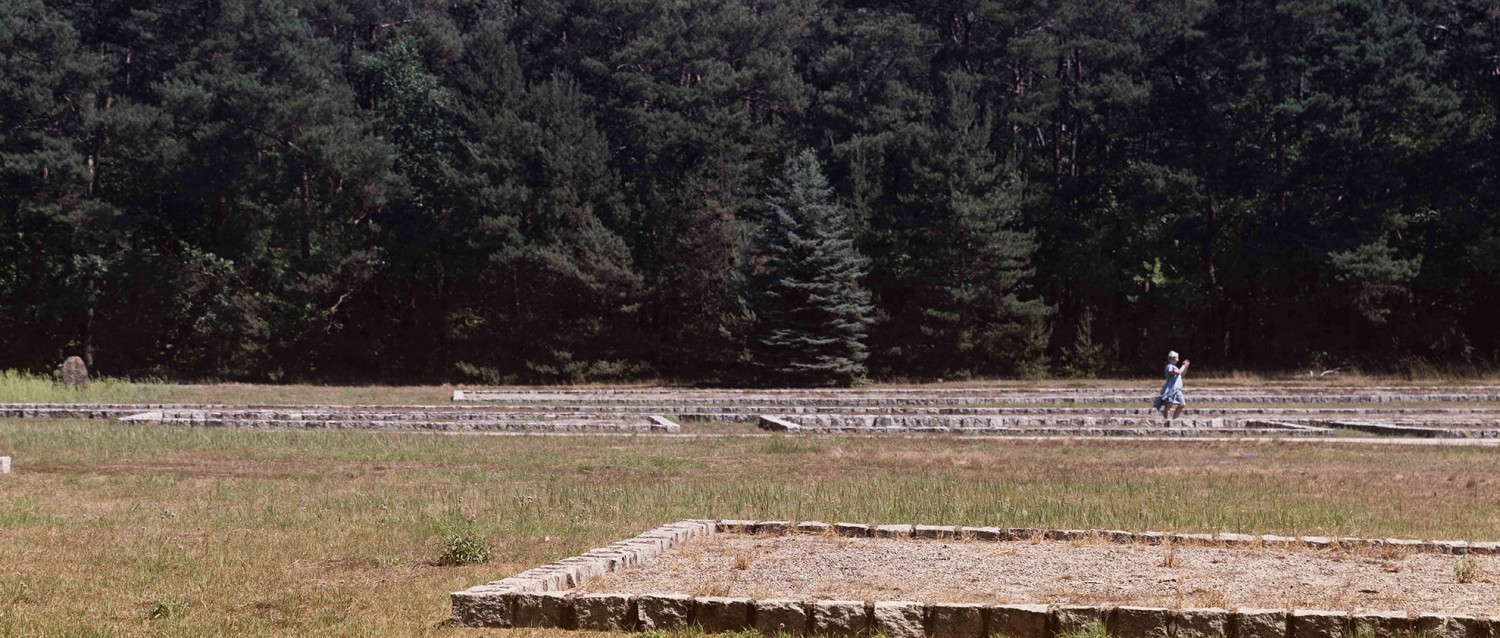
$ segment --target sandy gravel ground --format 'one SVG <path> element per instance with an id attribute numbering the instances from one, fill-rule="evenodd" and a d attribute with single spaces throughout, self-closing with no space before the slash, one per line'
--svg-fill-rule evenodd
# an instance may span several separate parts
<path id="1" fill-rule="evenodd" d="M 1500 556 L 1460 557 L 1393 550 L 1336 551 L 1122 545 L 1099 542 L 1011 541 L 1007 542 L 868 539 L 803 536 L 770 537 L 721 534 L 682 546 L 655 563 L 614 573 L 586 584 L 582 589 L 595 592 L 659 593 L 793 599 L 914 600 L 929 602 L 1037 603 L 1239 608 L 1243 607 L 1500 614 Z M 1456 568 L 1460 560 L 1472 560 L 1471 582 L 1459 583 Z"/>

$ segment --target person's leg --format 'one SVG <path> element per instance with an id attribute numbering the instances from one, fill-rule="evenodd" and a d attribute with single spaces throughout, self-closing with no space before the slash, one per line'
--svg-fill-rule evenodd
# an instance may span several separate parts
<path id="1" fill-rule="evenodd" d="M 1184 407 L 1184 404 L 1174 404 L 1174 411 L 1173 418 L 1180 418 L 1181 413 Z"/>
<path id="2" fill-rule="evenodd" d="M 1161 406 L 1161 412 L 1164 419 L 1170 420 L 1170 416 L 1171 404 L 1163 402 Z"/>

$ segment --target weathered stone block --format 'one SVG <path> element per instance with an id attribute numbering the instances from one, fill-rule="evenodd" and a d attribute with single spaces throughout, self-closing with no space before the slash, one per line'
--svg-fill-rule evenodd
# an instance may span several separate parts
<path id="1" fill-rule="evenodd" d="M 699 625 L 705 632 L 716 633 L 745 630 L 750 627 L 750 618 L 751 600 L 747 598 L 707 597 L 697 597 L 694 602 L 693 623 Z"/>
<path id="2" fill-rule="evenodd" d="M 1219 542 L 1232 546 L 1253 546 L 1259 543 L 1259 536 L 1235 533 L 1221 533 L 1217 535 Z"/>
<path id="3" fill-rule="evenodd" d="M 814 633 L 822 635 L 837 636 L 862 636 L 869 632 L 869 621 L 865 605 L 862 601 L 846 601 L 822 600 L 814 603 L 813 616 Z"/>
<path id="4" fill-rule="evenodd" d="M 790 532 L 792 528 L 792 523 L 788 521 L 760 521 L 754 525 L 753 531 L 755 534 L 774 535 L 784 535 Z"/>
<path id="5" fill-rule="evenodd" d="M 1333 540 L 1328 537 L 1316 536 L 1305 536 L 1300 538 L 1305 546 L 1311 549 L 1319 550 L 1330 549 Z"/>
<path id="6" fill-rule="evenodd" d="M 933 539 L 937 540 L 956 539 L 959 537 L 959 528 L 952 526 L 916 525 L 913 532 L 913 537 L 921 539 Z"/>
<path id="7" fill-rule="evenodd" d="M 799 522 L 796 527 L 798 533 L 812 535 L 824 535 L 831 532 L 833 526 L 827 523 L 819 522 Z"/>
<path id="8" fill-rule="evenodd" d="M 1460 636 L 1453 636 L 1450 632 L 1447 615 L 1431 613 L 1425 613 L 1411 620 L 1413 633 L 1420 633 L 1430 638 L 1463 638 Z"/>
<path id="9" fill-rule="evenodd" d="M 1167 537 L 1167 534 L 1160 532 L 1136 532 L 1131 534 L 1133 542 L 1142 543 L 1152 545 L 1158 545 L 1163 543 Z"/>
<path id="10" fill-rule="evenodd" d="M 1228 635 L 1229 625 L 1229 613 L 1226 609 L 1212 608 L 1192 608 L 1177 611 L 1173 620 L 1173 633 L 1176 638 L 1221 638 Z"/>
<path id="11" fill-rule="evenodd" d="M 716 524 L 715 531 L 722 533 L 746 533 L 753 528 L 755 521 L 730 519 L 719 520 Z"/>
<path id="12" fill-rule="evenodd" d="M 561 592 L 549 591 L 545 592 L 521 593 L 516 595 L 515 610 L 515 625 L 519 627 L 537 627 L 570 629 L 572 624 L 572 602 L 569 594 Z"/>
<path id="13" fill-rule="evenodd" d="M 802 601 L 778 599 L 756 600 L 754 606 L 754 627 L 762 636 L 771 636 L 777 634 L 800 635 L 805 633 L 810 629 L 809 615 L 807 605 Z"/>
<path id="14" fill-rule="evenodd" d="M 1053 613 L 1055 624 L 1055 630 L 1057 634 L 1074 633 L 1082 631 L 1095 623 L 1104 624 L 1106 617 L 1106 608 L 1076 605 L 1064 605 L 1055 609 Z"/>
<path id="15" fill-rule="evenodd" d="M 1469 543 L 1462 541 L 1447 540 L 1445 541 L 1435 541 L 1431 544 L 1444 554 L 1453 554 L 1461 555 L 1469 553 Z"/>
<path id="16" fill-rule="evenodd" d="M 1261 544 L 1266 547 L 1283 548 L 1294 547 L 1301 543 L 1297 538 L 1273 535 L 1263 535 L 1261 538 Z"/>
<path id="17" fill-rule="evenodd" d="M 873 611 L 873 631 L 889 638 L 925 638 L 926 632 L 924 625 L 924 607 L 922 603 L 911 601 L 882 601 L 874 603 Z"/>
<path id="18" fill-rule="evenodd" d="M 1002 530 L 997 527 L 964 527 L 960 530 L 964 537 L 980 541 L 998 541 L 1005 540 Z"/>
<path id="19" fill-rule="evenodd" d="M 630 596 L 617 594 L 587 594 L 578 596 L 573 601 L 573 605 L 577 629 L 596 631 L 629 631 L 634 628 L 636 617 L 633 600 Z"/>
<path id="20" fill-rule="evenodd" d="M 7 474 L 11 472 L 11 457 L 7 456 L 0 456 L 0 474 Z"/>
<path id="21" fill-rule="evenodd" d="M 999 605 L 990 607 L 988 632 L 993 636 L 1002 636 L 1006 638 L 1046 638 L 1050 610 L 1047 605 L 1022 604 L 1018 605 Z"/>
<path id="22" fill-rule="evenodd" d="M 934 638 L 985 638 L 985 605 L 979 604 L 948 603 L 932 605 L 929 612 L 928 634 Z"/>
<path id="23" fill-rule="evenodd" d="M 451 595 L 452 616 L 451 623 L 456 626 L 467 627 L 484 627 L 505 628 L 514 626 L 514 603 L 516 595 L 512 593 L 493 595 L 456 592 Z"/>
<path id="24" fill-rule="evenodd" d="M 1286 638 L 1288 634 L 1288 615 L 1285 610 L 1269 609 L 1240 608 L 1234 615 L 1234 624 L 1236 628 L 1236 638 Z"/>
<path id="25" fill-rule="evenodd" d="M 1319 610 L 1293 610 L 1291 614 L 1291 628 L 1287 635 L 1291 638 L 1345 638 L 1348 617 L 1345 613 Z"/>
<path id="26" fill-rule="evenodd" d="M 1172 612 L 1164 608 L 1122 606 L 1115 609 L 1108 624 L 1110 634 L 1119 638 L 1170 638 Z"/>
<path id="27" fill-rule="evenodd" d="M 1470 544 L 1470 553 L 1478 554 L 1491 555 L 1500 554 L 1500 542 L 1476 542 Z"/>
<path id="28" fill-rule="evenodd" d="M 1069 530 L 1056 529 L 1052 530 L 1047 530 L 1043 532 L 1043 537 L 1048 540 L 1063 541 L 1069 541 L 1085 539 L 1091 535 L 1091 532 L 1087 530 Z"/>
<path id="29" fill-rule="evenodd" d="M 1001 529 L 1001 533 L 1005 534 L 1005 540 L 1023 540 L 1040 539 L 1046 531 L 1033 527 L 1009 527 Z"/>
<path id="30" fill-rule="evenodd" d="M 867 537 L 871 536 L 870 525 L 847 523 L 835 523 L 835 533 L 840 536 L 851 537 Z"/>
<path id="31" fill-rule="evenodd" d="M 1364 612 L 1353 616 L 1352 625 L 1355 634 L 1380 638 L 1403 638 L 1409 634 L 1413 623 L 1404 612 Z"/>
<path id="32" fill-rule="evenodd" d="M 65 359 L 58 369 L 59 379 L 62 384 L 77 388 L 85 388 L 89 386 L 90 380 L 88 371 L 83 359 L 77 356 L 70 356 Z"/>
<path id="33" fill-rule="evenodd" d="M 692 621 L 693 597 L 677 594 L 640 595 L 636 600 L 637 618 L 637 630 L 644 631 L 686 628 Z"/>
<path id="34" fill-rule="evenodd" d="M 1489 619 L 1466 615 L 1453 615 L 1446 618 L 1446 630 L 1451 638 L 1500 638 L 1500 618 L 1496 618 L 1493 623 Z"/>
<path id="35" fill-rule="evenodd" d="M 913 525 L 879 525 L 874 527 L 874 536 L 880 538 L 907 538 L 911 537 L 913 530 Z"/>

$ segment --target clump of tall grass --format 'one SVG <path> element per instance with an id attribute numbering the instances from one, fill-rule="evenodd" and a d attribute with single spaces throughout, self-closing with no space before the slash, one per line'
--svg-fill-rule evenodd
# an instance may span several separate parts
<path id="1" fill-rule="evenodd" d="M 445 540 L 445 549 L 435 563 L 440 566 L 460 566 L 464 565 L 486 563 L 493 557 L 493 551 L 489 544 L 476 536 L 466 531 L 457 531 L 448 534 Z"/>
<path id="2" fill-rule="evenodd" d="M 1464 556 L 1454 563 L 1454 572 L 1456 581 L 1461 584 L 1466 584 L 1475 582 L 1481 579 L 1479 564 L 1470 557 Z"/>
<path id="3" fill-rule="evenodd" d="M 49 376 L 29 373 L 24 371 L 0 370 L 0 402 L 23 403 L 135 403 L 160 401 L 167 393 L 166 385 L 156 382 L 140 382 L 104 377 L 93 379 L 87 388 L 76 388 L 59 383 Z"/>
<path id="4" fill-rule="evenodd" d="M 1059 634 L 1059 638 L 1112 638 L 1102 622 L 1095 622 L 1076 630 Z"/>
<path id="5" fill-rule="evenodd" d="M 166 599 L 161 599 L 156 601 L 147 613 L 148 620 L 173 620 L 181 618 L 186 613 L 187 607 L 186 603 L 178 600 Z"/>

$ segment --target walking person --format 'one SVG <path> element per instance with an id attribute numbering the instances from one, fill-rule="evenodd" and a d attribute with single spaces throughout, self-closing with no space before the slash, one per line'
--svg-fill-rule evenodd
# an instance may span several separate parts
<path id="1" fill-rule="evenodd" d="M 1179 417 L 1185 404 L 1182 375 L 1186 372 L 1190 362 L 1184 359 L 1178 366 L 1179 354 L 1171 350 L 1168 354 L 1168 362 L 1165 368 L 1165 382 L 1159 394 L 1153 402 L 1153 407 L 1160 409 L 1164 418 L 1168 421 Z"/>

